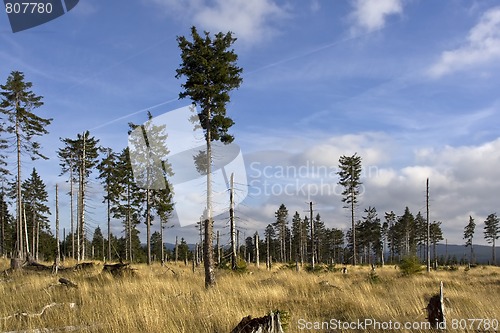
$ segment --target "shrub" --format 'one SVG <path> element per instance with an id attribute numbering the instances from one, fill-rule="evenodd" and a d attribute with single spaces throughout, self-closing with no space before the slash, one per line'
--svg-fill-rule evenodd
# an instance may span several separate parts
<path id="1" fill-rule="evenodd" d="M 400 271 L 401 269 L 402 274 L 407 276 L 416 274 L 421 272 L 423 269 L 422 265 L 418 257 L 414 256 L 410 256 L 402 259 L 399 265 Z"/>
<path id="2" fill-rule="evenodd" d="M 368 276 L 368 281 L 373 284 L 377 284 L 377 283 L 381 282 L 380 279 L 379 275 L 374 271 L 371 271 Z"/>
<path id="3" fill-rule="evenodd" d="M 326 272 L 328 271 L 328 267 L 322 264 L 316 264 L 313 269 L 312 264 L 311 266 L 310 264 L 306 266 L 305 269 L 306 272 L 315 273 Z"/>

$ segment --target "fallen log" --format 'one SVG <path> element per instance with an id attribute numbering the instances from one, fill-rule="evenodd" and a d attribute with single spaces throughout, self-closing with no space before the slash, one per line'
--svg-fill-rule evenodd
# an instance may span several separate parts
<path id="1" fill-rule="evenodd" d="M 74 288 L 78 288 L 78 285 L 69 280 L 65 278 L 59 278 L 59 280 L 58 280 L 60 284 L 65 286 Z"/>
<path id="2" fill-rule="evenodd" d="M 103 272 L 106 272 L 111 274 L 114 276 L 124 276 L 125 274 L 129 274 L 133 273 L 134 269 L 130 268 L 130 263 L 118 263 L 114 264 L 105 264 L 103 268 Z"/>
<path id="3" fill-rule="evenodd" d="M 80 270 L 89 269 L 94 267 L 94 263 L 92 262 L 84 262 L 77 264 L 74 268 L 74 270 Z"/>
<path id="4" fill-rule="evenodd" d="M 253 318 L 250 316 L 244 317 L 241 321 L 230 333 L 284 333 L 280 317 L 280 312 L 271 312 L 270 314 L 263 317 L 257 318 Z"/>
<path id="5" fill-rule="evenodd" d="M 53 265 L 49 266 L 33 261 L 29 261 L 31 262 L 26 263 L 24 267 L 23 268 L 25 269 L 37 271 L 48 271 L 52 272 L 53 268 Z"/>

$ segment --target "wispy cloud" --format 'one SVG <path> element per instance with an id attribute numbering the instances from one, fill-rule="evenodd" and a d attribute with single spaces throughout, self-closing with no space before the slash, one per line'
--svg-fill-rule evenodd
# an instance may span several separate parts
<path id="1" fill-rule="evenodd" d="M 402 0 L 379 0 L 375 1 L 371 0 L 356 0 L 353 2 L 354 10 L 351 14 L 351 18 L 355 21 L 351 31 L 353 34 L 357 34 L 361 32 L 370 32 L 381 29 L 385 26 L 387 18 L 392 15 L 402 14 L 403 8 Z"/>
<path id="2" fill-rule="evenodd" d="M 438 61 L 429 68 L 428 75 L 434 78 L 438 78 L 451 73 L 475 67 L 481 65 L 500 60 L 500 7 L 494 7 L 484 13 L 477 24 L 470 30 L 465 42 L 462 46 L 452 50 L 444 51 Z"/>
<path id="3" fill-rule="evenodd" d="M 287 17 L 287 10 L 279 6 L 272 0 L 255 0 L 251 1 L 241 0 L 226 1 L 222 0 L 209 1 L 201 0 L 191 0 L 183 2 L 181 7 L 179 1 L 167 0 L 150 0 L 161 6 L 172 16 L 190 21 L 206 30 L 215 32 L 222 31 L 233 31 L 239 40 L 251 45 L 270 38 L 278 33 L 276 23 Z"/>
<path id="4" fill-rule="evenodd" d="M 83 1 L 79 2 L 77 7 L 75 7 L 76 10 L 74 11 L 77 15 L 84 16 L 92 15 L 98 11 L 98 8 L 95 3 L 93 4 L 88 1 Z"/>

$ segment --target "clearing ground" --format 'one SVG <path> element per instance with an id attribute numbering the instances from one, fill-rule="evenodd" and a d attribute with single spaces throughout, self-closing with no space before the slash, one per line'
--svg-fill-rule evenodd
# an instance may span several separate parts
<path id="1" fill-rule="evenodd" d="M 395 331 L 371 326 L 336 330 L 334 325 L 347 325 L 338 322 L 376 322 L 380 325 L 410 322 L 418 323 L 427 321 L 425 309 L 431 296 L 438 292 L 440 280 L 444 282 L 444 293 L 447 300 L 447 331 L 489 331 L 471 319 L 500 320 L 500 268 L 482 266 L 467 270 L 462 266 L 458 270 L 438 271 L 403 277 L 398 269 L 392 266 L 377 269 L 374 275 L 368 267 L 348 267 L 347 275 L 337 271 L 323 271 L 312 273 L 277 266 L 271 271 L 251 266 L 244 272 L 235 273 L 225 270 L 217 271 L 217 287 L 205 291 L 203 270 L 201 266 L 194 271 L 182 263 L 169 263 L 165 267 L 155 264 L 149 267 L 144 265 L 133 265 L 134 274 L 118 277 L 102 272 L 102 264 L 76 272 L 61 272 L 56 276 L 46 272 L 22 272 L 0 276 L 0 332 L 22 331 L 32 329 L 51 329 L 58 332 L 64 327 L 68 330 L 84 332 L 145 332 L 228 333 L 247 315 L 258 317 L 276 309 L 288 313 L 286 332 L 372 332 Z M 76 288 L 58 283 L 61 276 L 77 284 Z M 8 268 L 9 261 L 0 259 L 0 272 Z M 451 324 L 464 325 L 466 320 L 469 329 L 452 329 Z M 411 332 L 429 331 L 415 328 Z M 44 333 L 52 330 L 37 330 Z"/>

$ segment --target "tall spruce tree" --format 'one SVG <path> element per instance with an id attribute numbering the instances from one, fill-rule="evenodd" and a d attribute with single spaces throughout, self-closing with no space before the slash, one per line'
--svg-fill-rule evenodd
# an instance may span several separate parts
<path id="1" fill-rule="evenodd" d="M 151 238 L 151 250 L 152 254 L 156 259 L 157 260 L 162 260 L 162 258 L 164 251 L 164 246 L 160 232 L 156 231 L 152 233 Z"/>
<path id="2" fill-rule="evenodd" d="M 304 238 L 302 236 L 303 229 L 302 224 L 302 220 L 298 212 L 296 211 L 292 218 L 292 251 L 294 255 L 293 259 L 297 262 L 303 264 L 304 260 L 304 245 L 308 243 L 303 243 Z"/>
<path id="3" fill-rule="evenodd" d="M 276 220 L 273 224 L 279 241 L 280 255 L 279 259 L 282 263 L 286 261 L 286 232 L 288 221 L 288 211 L 285 205 L 281 204 L 279 208 L 275 213 Z"/>
<path id="4" fill-rule="evenodd" d="M 396 215 L 393 210 L 390 212 L 386 212 L 385 214 L 385 218 L 387 225 L 387 235 L 390 251 L 390 262 L 393 263 L 396 250 L 396 232 L 394 228 L 394 224 L 396 223 Z"/>
<path id="5" fill-rule="evenodd" d="M 159 220 L 160 236 L 160 241 L 163 245 L 164 235 L 164 230 L 168 221 L 171 216 L 173 209 L 173 194 L 170 189 L 171 189 L 170 185 L 166 188 L 153 191 L 152 204 L 160 221 Z M 165 256 L 164 253 L 164 246 L 162 246 L 160 252 L 158 256 L 163 264 Z"/>
<path id="6" fill-rule="evenodd" d="M 474 220 L 471 215 L 470 217 L 469 215 L 469 222 L 465 228 L 464 229 L 464 234 L 463 238 L 466 242 L 465 245 L 466 247 L 470 247 L 470 255 L 469 262 L 474 265 L 474 258 L 473 239 L 476 225 Z"/>
<path id="7" fill-rule="evenodd" d="M 104 237 L 101 229 L 98 225 L 94 231 L 93 237 L 91 243 L 93 256 L 92 259 L 96 259 L 103 260 L 105 256 L 104 241 Z"/>
<path id="8" fill-rule="evenodd" d="M 437 264 L 437 246 L 438 242 L 444 239 L 443 237 L 443 233 L 441 227 L 442 222 L 440 221 L 435 221 L 430 224 L 430 242 L 433 246 L 433 260 L 436 266 Z"/>
<path id="9" fill-rule="evenodd" d="M 15 230 L 15 226 L 13 229 L 13 222 L 14 220 L 9 211 L 8 204 L 6 200 L 6 196 L 2 186 L 2 188 L 0 191 L 0 256 L 4 256 L 13 251 L 14 244 L 15 238 L 11 237 L 13 236 L 12 229 Z"/>
<path id="10" fill-rule="evenodd" d="M 332 257 L 335 263 L 343 263 L 344 261 L 343 248 L 344 250 L 344 237 L 345 237 L 344 233 L 341 229 L 333 228 L 331 228 L 329 233 L 329 237 L 331 244 Z"/>
<path id="11" fill-rule="evenodd" d="M 34 257 L 35 261 L 39 259 L 40 238 L 40 232 L 43 231 L 49 232 L 49 219 L 47 215 L 50 215 L 50 210 L 48 206 L 48 195 L 45 184 L 38 174 L 34 167 L 29 178 L 22 182 L 22 196 L 24 205 L 23 214 L 26 218 L 27 232 L 31 241 L 31 253 Z"/>
<path id="12" fill-rule="evenodd" d="M 426 249 L 427 241 L 427 222 L 425 218 L 423 216 L 420 211 L 419 211 L 415 217 L 414 221 L 414 225 L 415 231 L 414 230 L 416 246 L 419 251 L 419 256 L 422 257 L 421 252 Z"/>
<path id="13" fill-rule="evenodd" d="M 111 148 L 103 149 L 103 155 L 100 162 L 97 166 L 99 173 L 98 178 L 101 178 L 105 193 L 103 200 L 107 206 L 107 240 L 111 239 L 111 209 L 112 203 L 115 203 L 118 199 L 120 188 L 121 188 L 118 177 L 116 177 L 117 155 Z M 112 261 L 112 255 L 111 242 L 107 241 L 107 259 Z"/>
<path id="14" fill-rule="evenodd" d="M 212 169 L 212 141 L 220 141 L 224 143 L 231 143 L 235 138 L 227 132 L 234 123 L 226 114 L 226 106 L 230 100 L 230 91 L 239 87 L 242 81 L 241 75 L 242 69 L 237 64 L 238 55 L 231 48 L 236 40 L 231 32 L 225 34 L 217 33 L 213 39 L 207 31 L 201 36 L 195 27 L 191 27 L 192 42 L 183 36 L 177 38 L 181 54 L 182 63 L 177 70 L 176 78 L 186 77 L 186 81 L 182 85 L 183 90 L 178 97 L 183 98 L 189 97 L 195 105 L 200 108 L 198 116 L 202 127 L 205 133 L 207 166 L 207 216 L 205 222 L 204 265 L 205 269 L 205 284 L 207 288 L 215 285 L 215 264 L 213 254 L 212 185 L 211 175 Z"/>
<path id="15" fill-rule="evenodd" d="M 0 112 L 6 115 L 6 123 L 7 127 L 4 130 L 9 134 L 13 135 L 12 141 L 14 142 L 16 149 L 17 170 L 16 185 L 17 194 L 16 199 L 16 248 L 18 257 L 23 257 L 24 248 L 22 245 L 22 207 L 21 184 L 22 183 L 21 170 L 22 155 L 27 155 L 33 160 L 40 158 L 47 159 L 40 151 L 41 147 L 39 143 L 34 138 L 48 133 L 47 128 L 53 119 L 47 118 L 43 118 L 35 114 L 34 111 L 43 105 L 42 97 L 35 94 L 31 89 L 33 83 L 25 81 L 24 73 L 17 71 L 12 71 L 5 85 L 0 85 L 1 93 Z"/>
<path id="16" fill-rule="evenodd" d="M 265 229 L 264 233 L 266 245 L 266 258 L 270 261 L 266 263 L 271 266 L 273 259 L 277 258 L 276 251 L 276 234 L 275 229 L 272 224 L 268 224 L 266 228 Z"/>
<path id="17" fill-rule="evenodd" d="M 151 226 L 154 218 L 153 211 L 164 207 L 155 207 L 154 204 L 163 205 L 168 205 L 170 201 L 168 177 L 173 175 L 172 169 L 166 158 L 169 153 L 166 143 L 168 135 L 166 131 L 166 125 L 157 125 L 152 121 L 153 117 L 149 111 L 147 114 L 148 120 L 142 125 L 137 125 L 129 122 L 129 136 L 130 160 L 134 175 L 134 178 L 138 186 L 143 189 L 145 208 L 144 212 L 145 216 L 147 247 L 146 245 L 147 260 L 147 264 L 151 265 Z M 157 200 L 152 200 L 155 195 Z M 162 191 L 162 195 L 157 195 Z"/>
<path id="18" fill-rule="evenodd" d="M 363 216 L 356 229 L 357 237 L 357 241 L 358 251 L 360 255 L 359 259 L 363 263 L 371 263 L 372 257 L 372 247 L 374 250 L 374 243 L 380 241 L 380 233 L 379 235 L 380 228 L 376 227 L 379 225 L 380 221 L 377 216 L 376 208 L 371 206 L 364 210 L 365 215 Z"/>
<path id="19" fill-rule="evenodd" d="M 487 219 L 485 220 L 484 235 L 485 240 L 492 245 L 492 264 L 496 266 L 496 253 L 495 244 L 497 239 L 500 238 L 500 220 L 495 213 L 488 215 Z"/>
<path id="20" fill-rule="evenodd" d="M 362 160 L 356 153 L 351 156 L 341 156 L 339 160 L 339 169 L 338 174 L 340 178 L 338 184 L 344 188 L 342 194 L 343 196 L 342 201 L 347 205 L 343 208 L 349 208 L 351 213 L 352 247 L 352 264 L 356 265 L 357 250 L 356 249 L 356 239 L 355 216 L 355 208 L 358 203 L 358 198 L 360 194 L 360 187 L 362 183 L 360 179 L 362 168 L 361 164 Z"/>
<path id="21" fill-rule="evenodd" d="M 416 248 L 415 225 L 415 219 L 413 215 L 410 211 L 408 207 L 405 207 L 405 211 L 403 215 L 398 218 L 396 225 L 399 226 L 399 236 L 401 240 L 400 243 L 401 246 L 399 254 L 405 256 L 416 256 Z"/>
<path id="22" fill-rule="evenodd" d="M 101 148 L 98 146 L 99 140 L 91 136 L 88 130 L 80 134 L 78 134 L 76 139 L 61 139 L 64 145 L 58 152 L 62 174 L 71 173 L 78 175 L 78 220 L 77 235 L 79 239 L 79 243 L 77 247 L 77 260 L 85 260 L 86 250 L 85 214 L 87 190 L 86 189 L 89 179 L 88 179 L 92 172 L 99 162 L 99 152 Z"/>
<path id="23" fill-rule="evenodd" d="M 318 212 L 314 219 L 314 239 L 316 254 L 315 252 L 316 258 L 317 263 L 323 262 L 328 257 L 327 240 L 327 230 L 324 223 L 321 218 L 321 216 Z"/>
<path id="24" fill-rule="evenodd" d="M 118 157 L 114 176 L 119 186 L 118 191 L 119 195 L 116 202 L 113 202 L 111 209 L 114 218 L 122 220 L 125 235 L 124 239 L 124 244 L 125 260 L 134 261 L 139 254 L 137 250 L 140 246 L 140 241 L 137 245 L 138 233 L 137 226 L 140 222 L 141 217 L 143 213 L 142 209 L 144 200 L 141 189 L 136 184 L 134 178 L 130 157 L 129 148 L 127 147 L 121 151 Z"/>

